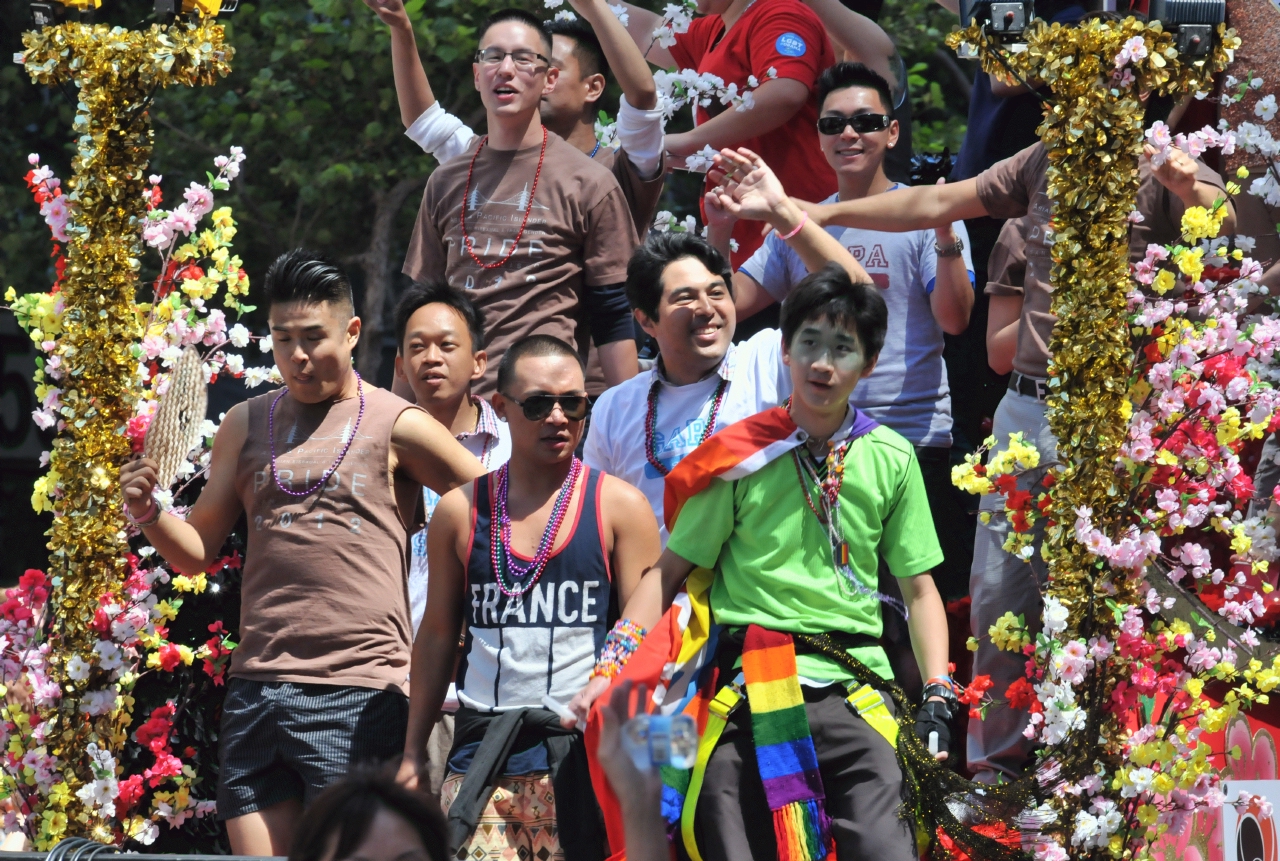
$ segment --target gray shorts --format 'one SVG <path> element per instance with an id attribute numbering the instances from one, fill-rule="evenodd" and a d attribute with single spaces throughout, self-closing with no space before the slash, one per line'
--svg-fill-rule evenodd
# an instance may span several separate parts
<path id="1" fill-rule="evenodd" d="M 297 797 L 306 805 L 326 786 L 346 774 L 354 765 L 385 762 L 401 755 L 407 727 L 408 698 L 400 692 L 350 686 L 253 681 L 233 678 L 229 683 L 221 721 L 219 754 L 220 768 L 217 802 L 219 818 L 224 820 L 246 815 Z"/>

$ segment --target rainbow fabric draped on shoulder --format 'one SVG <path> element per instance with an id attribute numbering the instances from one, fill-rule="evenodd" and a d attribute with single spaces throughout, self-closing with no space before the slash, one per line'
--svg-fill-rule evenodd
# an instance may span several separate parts
<path id="1" fill-rule="evenodd" d="M 685 585 L 659 623 L 654 626 L 608 690 L 592 708 L 585 737 L 592 779 L 605 819 L 613 861 L 625 858 L 623 825 L 617 801 L 595 756 L 600 722 L 598 703 L 608 702 L 614 687 L 627 680 L 650 690 L 653 710 L 670 715 L 684 712 L 696 721 L 700 735 L 705 729 L 712 699 L 728 679 L 718 679 L 713 663 L 720 628 L 713 622 L 709 600 L 714 571 L 699 567 L 690 574 Z M 684 503 L 709 486 L 713 479 L 736 480 L 752 474 L 802 444 L 807 435 L 797 427 L 784 407 L 775 407 L 722 429 L 683 459 L 665 479 L 664 517 L 668 530 L 674 529 Z M 663 768 L 663 814 L 672 830 L 679 828 L 691 772 Z M 858 411 L 849 437 L 861 437 L 878 426 L 875 421 Z"/>

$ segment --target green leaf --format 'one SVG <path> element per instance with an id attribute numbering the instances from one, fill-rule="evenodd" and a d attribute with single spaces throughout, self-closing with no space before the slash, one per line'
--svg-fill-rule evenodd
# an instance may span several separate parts
<path id="1" fill-rule="evenodd" d="M 349 60 L 344 60 L 341 65 L 340 69 L 340 73 L 343 79 L 347 81 L 351 81 L 354 80 L 355 76 L 354 68 Z"/>

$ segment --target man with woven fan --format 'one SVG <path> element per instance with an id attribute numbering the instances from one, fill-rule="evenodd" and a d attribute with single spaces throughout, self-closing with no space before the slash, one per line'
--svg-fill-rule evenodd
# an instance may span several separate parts
<path id="1" fill-rule="evenodd" d="M 278 257 L 265 276 L 274 357 L 286 387 L 254 398 L 229 410 L 215 438 L 207 483 L 185 520 L 161 511 L 154 498 L 159 476 L 157 461 L 145 457 L 122 466 L 120 479 L 127 517 L 177 572 L 191 575 L 207 569 L 241 514 L 247 518 L 248 542 L 243 578 L 240 644 L 234 651 L 222 721 L 218 805 L 236 855 L 286 855 L 304 803 L 358 762 L 387 760 L 400 752 L 408 714 L 406 689 L 411 637 L 406 585 L 408 546 L 423 484 L 442 495 L 484 472 L 478 461 L 426 412 L 362 380 L 350 361 L 360 333 L 348 279 L 336 265 L 297 249 Z"/>

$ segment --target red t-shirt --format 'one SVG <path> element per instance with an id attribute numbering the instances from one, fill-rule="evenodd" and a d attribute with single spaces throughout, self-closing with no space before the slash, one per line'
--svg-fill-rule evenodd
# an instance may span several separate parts
<path id="1" fill-rule="evenodd" d="M 772 66 L 779 77 L 801 81 L 813 92 L 819 75 L 836 61 L 832 47 L 818 16 L 799 0 L 757 0 L 717 44 L 725 25 L 718 14 L 695 19 L 686 33 L 676 35 L 676 44 L 669 49 L 678 66 L 716 75 L 726 83 L 737 83 L 739 91 L 746 90 L 748 77 L 754 75 L 763 85 Z M 807 201 L 822 201 L 838 190 L 836 177 L 820 148 L 816 126 L 818 111 L 816 97 L 812 97 L 790 120 L 772 131 L 736 144 L 757 152 L 775 172 L 789 195 Z M 735 266 L 744 261 L 762 242 L 759 222 L 738 222 L 733 234 L 739 245 L 733 261 Z M 716 99 L 711 106 L 697 108 L 697 122 L 701 124 L 733 106 L 721 105 Z"/>

